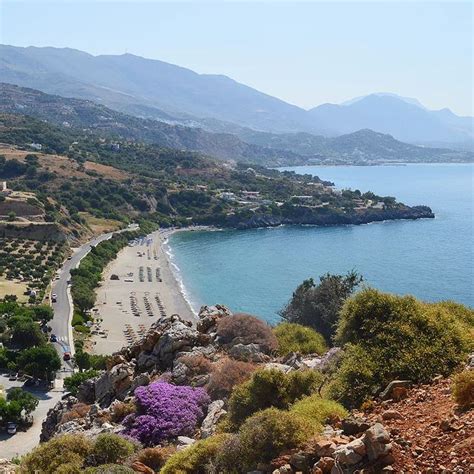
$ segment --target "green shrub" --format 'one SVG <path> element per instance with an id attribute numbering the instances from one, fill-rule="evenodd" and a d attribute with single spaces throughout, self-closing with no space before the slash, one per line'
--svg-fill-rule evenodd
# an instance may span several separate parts
<path id="1" fill-rule="evenodd" d="M 302 354 L 311 354 L 313 353 L 322 354 L 327 351 L 327 346 L 324 337 L 313 329 L 302 325 L 301 324 L 284 322 L 277 325 L 273 330 L 274 333 L 278 341 L 278 351 L 279 355 L 284 356 L 292 352 L 298 352 Z"/>
<path id="2" fill-rule="evenodd" d="M 315 433 L 313 426 L 296 413 L 279 410 L 275 408 L 270 408 L 255 414 L 246 420 L 235 437 L 229 438 L 222 446 L 216 459 L 217 471 L 231 473 L 246 472 L 256 468 L 257 464 L 269 462 L 284 451 L 298 447 Z"/>
<path id="3" fill-rule="evenodd" d="M 67 473 L 73 473 L 80 472 L 84 460 L 92 451 L 93 445 L 92 441 L 85 436 L 74 434 L 68 434 L 62 436 L 56 437 L 45 443 L 41 444 L 28 454 L 21 460 L 20 472 L 27 474 L 37 472 L 44 474 L 55 474 L 59 472 Z M 66 467 L 70 470 L 65 471 Z"/>
<path id="4" fill-rule="evenodd" d="M 459 373 L 454 376 L 452 382 L 452 389 L 453 397 L 456 402 L 461 408 L 466 409 L 471 408 L 474 404 L 474 370 L 467 369 Z"/>
<path id="5" fill-rule="evenodd" d="M 203 440 L 198 441 L 189 447 L 175 453 L 168 459 L 160 472 L 162 474 L 205 474 L 210 471 L 206 467 L 213 464 L 216 456 L 225 441 L 229 435 L 225 434 L 218 434 Z"/>
<path id="6" fill-rule="evenodd" d="M 124 460 L 134 452 L 135 448 L 134 444 L 119 435 L 111 433 L 102 433 L 96 438 L 92 452 L 92 455 L 95 461 L 95 464 L 113 464 Z"/>
<path id="7" fill-rule="evenodd" d="M 230 424 L 237 427 L 248 417 L 254 413 L 263 409 L 271 407 L 286 409 L 299 398 L 309 395 L 315 391 L 320 386 L 322 379 L 322 375 L 315 371 L 310 370 L 302 371 L 294 371 L 287 374 L 275 369 L 269 370 L 262 369 L 255 372 L 249 380 L 235 387 L 229 400 L 229 409 L 228 411 Z"/>
<path id="8" fill-rule="evenodd" d="M 85 381 L 93 378 L 98 375 L 98 371 L 92 369 L 82 372 L 78 372 L 64 379 L 64 384 L 65 388 L 75 396 L 77 393 L 79 386 Z"/>
<path id="9" fill-rule="evenodd" d="M 346 406 L 359 406 L 370 397 L 377 386 L 377 380 L 375 374 L 377 370 L 377 364 L 365 349 L 357 345 L 348 344 L 344 349 L 344 353 L 341 358 L 339 368 L 333 376 L 328 386 L 325 390 L 329 397 L 338 400 Z"/>
<path id="10" fill-rule="evenodd" d="M 91 467 L 81 472 L 85 472 L 85 474 L 135 474 L 135 471 L 131 468 L 127 466 L 119 464 L 106 464 L 95 467 Z"/>
<path id="11" fill-rule="evenodd" d="M 342 345 L 351 344 L 342 359 L 342 363 L 330 385 L 330 394 L 350 406 L 358 405 L 377 390 L 382 388 L 395 378 L 409 379 L 416 383 L 429 381 L 438 374 L 449 375 L 465 358 L 473 344 L 470 334 L 472 330 L 469 317 L 469 310 L 450 303 L 432 304 L 424 303 L 410 296 L 399 296 L 383 293 L 373 289 L 365 289 L 347 301 L 343 308 L 336 336 L 336 342 Z"/>
<path id="12" fill-rule="evenodd" d="M 325 423 L 338 419 L 345 418 L 348 414 L 344 407 L 335 401 L 323 398 L 319 394 L 314 394 L 298 401 L 291 407 L 290 411 L 299 415 L 314 426 L 315 431 L 321 431 Z"/>

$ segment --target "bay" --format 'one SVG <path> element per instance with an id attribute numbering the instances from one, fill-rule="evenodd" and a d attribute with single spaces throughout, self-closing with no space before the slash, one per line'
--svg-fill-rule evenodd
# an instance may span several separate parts
<path id="1" fill-rule="evenodd" d="M 278 310 L 287 302 L 296 286 L 309 277 L 317 278 L 327 272 L 342 273 L 354 269 L 363 274 L 367 285 L 398 294 L 412 294 L 426 301 L 455 300 L 474 307 L 473 188 L 473 164 L 416 164 L 403 166 L 338 167 L 297 167 L 284 169 L 315 175 L 334 182 L 337 188 L 350 188 L 393 196 L 409 205 L 423 204 L 431 206 L 437 218 L 412 221 L 392 221 L 359 226 L 320 227 L 294 226 L 239 231 L 231 230 L 211 232 L 180 232 L 171 236 L 169 242 L 171 258 L 178 277 L 182 282 L 188 299 L 195 310 L 202 304 L 224 303 L 233 310 L 252 313 L 272 323 L 278 321 Z"/>

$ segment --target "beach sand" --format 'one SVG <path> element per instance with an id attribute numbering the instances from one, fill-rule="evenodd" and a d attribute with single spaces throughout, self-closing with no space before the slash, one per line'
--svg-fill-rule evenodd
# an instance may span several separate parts
<path id="1" fill-rule="evenodd" d="M 96 306 L 93 311 L 95 320 L 103 320 L 92 327 L 90 351 L 96 354 L 111 354 L 141 337 L 151 324 L 162 316 L 157 299 L 158 297 L 165 315 L 178 314 L 184 319 L 195 322 L 197 318 L 182 294 L 180 286 L 171 269 L 169 258 L 165 251 L 165 241 L 174 230 L 157 231 L 142 239 L 135 245 L 126 247 L 120 251 L 116 259 L 108 265 L 104 272 L 102 285 L 97 290 Z M 111 280 L 112 275 L 118 276 L 119 280 Z M 140 269 L 142 269 L 142 277 L 140 280 Z"/>

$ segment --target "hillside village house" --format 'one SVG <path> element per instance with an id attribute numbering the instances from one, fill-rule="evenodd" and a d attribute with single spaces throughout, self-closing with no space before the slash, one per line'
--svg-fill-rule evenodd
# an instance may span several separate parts
<path id="1" fill-rule="evenodd" d="M 13 191 L 9 189 L 8 189 L 6 180 L 5 182 L 4 180 L 1 185 L 1 189 L 0 191 L 3 196 L 7 196 L 11 194 Z"/>

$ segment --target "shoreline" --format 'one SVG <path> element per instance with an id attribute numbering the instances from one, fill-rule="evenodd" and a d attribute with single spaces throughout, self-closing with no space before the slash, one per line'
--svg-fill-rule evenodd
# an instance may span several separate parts
<path id="1" fill-rule="evenodd" d="M 197 320 L 199 311 L 199 307 L 194 307 L 192 299 L 184 283 L 183 273 L 179 267 L 173 259 L 173 255 L 172 248 L 169 242 L 170 237 L 176 233 L 185 232 L 212 232 L 223 231 L 227 229 L 212 226 L 196 225 L 197 226 L 175 227 L 160 229 L 157 232 L 159 233 L 161 241 L 161 248 L 164 255 L 167 260 L 169 269 L 182 296 Z"/>
<path id="2" fill-rule="evenodd" d="M 172 262 L 166 251 L 165 242 L 170 233 L 164 234 L 158 230 L 142 238 L 137 239 L 122 249 L 114 260 L 108 264 L 103 273 L 101 284 L 97 290 L 96 304 L 93 311 L 96 322 L 91 328 L 90 347 L 92 354 L 111 354 L 140 339 L 154 322 L 161 317 L 177 314 L 194 324 L 197 320 L 197 315 L 183 293 L 179 280 L 172 270 Z"/>

